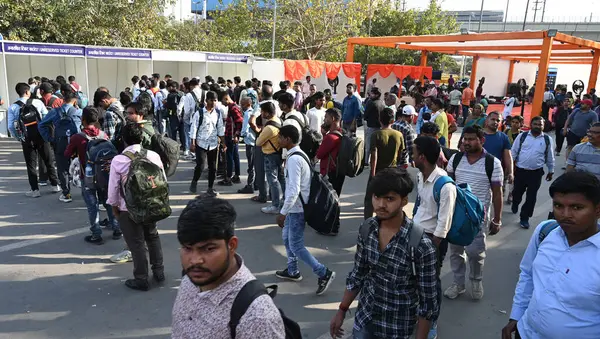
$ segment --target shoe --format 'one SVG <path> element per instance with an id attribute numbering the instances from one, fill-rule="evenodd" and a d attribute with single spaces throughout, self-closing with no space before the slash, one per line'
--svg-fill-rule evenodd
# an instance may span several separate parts
<path id="1" fill-rule="evenodd" d="M 443 295 L 448 298 L 451 299 L 455 299 L 460 295 L 466 292 L 465 286 L 463 285 L 461 286 L 455 283 L 454 283 L 444 291 Z"/>
<path id="2" fill-rule="evenodd" d="M 125 281 L 125 285 L 129 288 L 136 290 L 143 291 L 148 291 L 149 289 L 149 285 L 147 281 L 140 280 L 136 279 L 129 279 Z"/>
<path id="3" fill-rule="evenodd" d="M 215 197 L 219 196 L 219 194 L 214 188 L 211 188 L 207 189 L 206 193 L 208 196 Z"/>
<path id="4" fill-rule="evenodd" d="M 113 256 L 110 259 L 111 262 L 116 263 L 122 263 L 131 262 L 132 260 L 132 255 L 130 251 L 129 250 L 125 250 Z"/>
<path id="5" fill-rule="evenodd" d="M 99 225 L 106 228 L 111 227 L 113 226 L 111 224 L 110 226 L 109 220 L 106 218 L 102 220 L 99 223 Z"/>
<path id="6" fill-rule="evenodd" d="M 197 192 L 197 184 L 193 183 L 191 185 L 190 183 L 189 191 L 192 193 L 196 194 Z"/>
<path id="7" fill-rule="evenodd" d="M 326 236 L 337 236 L 338 234 L 337 230 L 336 232 L 321 232 L 317 231 L 318 234 Z"/>
<path id="8" fill-rule="evenodd" d="M 71 194 L 61 194 L 61 196 L 59 198 L 60 201 L 64 203 L 68 203 L 72 202 L 72 199 Z"/>
<path id="9" fill-rule="evenodd" d="M 89 243 L 100 245 L 104 243 L 104 242 L 101 236 L 97 235 L 89 235 L 84 238 L 85 241 Z"/>
<path id="10" fill-rule="evenodd" d="M 47 186 L 48 184 L 48 182 L 46 181 L 42 181 L 38 182 L 38 185 L 41 186 Z"/>
<path id="11" fill-rule="evenodd" d="M 55 185 L 57 186 L 52 186 L 51 189 L 51 193 L 58 193 L 62 191 L 63 190 L 59 187 L 61 186 Z"/>
<path id="12" fill-rule="evenodd" d="M 433 321 L 430 330 L 428 334 L 427 339 L 437 339 L 437 322 Z"/>
<path id="13" fill-rule="evenodd" d="M 297 273 L 293 275 L 290 274 L 288 269 L 287 268 L 284 270 L 280 271 L 276 271 L 275 275 L 279 278 L 297 282 L 302 280 L 303 278 L 299 271 L 298 273 Z"/>
<path id="14" fill-rule="evenodd" d="M 475 280 L 471 280 L 471 295 L 473 300 L 481 300 L 484 294 L 484 292 L 483 285 L 481 280 L 477 281 Z"/>
<path id="15" fill-rule="evenodd" d="M 528 229 L 530 228 L 530 224 L 529 224 L 528 220 L 521 220 L 520 223 L 520 227 L 524 229 Z"/>
<path id="16" fill-rule="evenodd" d="M 220 181 L 216 184 L 223 186 L 233 186 L 233 184 L 231 180 L 230 180 L 225 179 Z"/>
<path id="17" fill-rule="evenodd" d="M 331 271 L 327 268 L 325 278 L 319 278 L 318 281 L 318 287 L 316 293 L 317 295 L 321 295 L 325 293 L 333 281 L 335 277 L 335 272 Z"/>
<path id="18" fill-rule="evenodd" d="M 40 192 L 38 191 L 40 190 L 34 190 L 36 191 L 31 190 L 27 192 L 26 191 L 26 196 L 34 198 L 37 198 L 41 196 Z"/>
<path id="19" fill-rule="evenodd" d="M 278 207 L 274 206 L 268 206 L 266 207 L 262 207 L 261 210 L 263 213 L 270 214 L 279 214 L 280 209 Z"/>
<path id="20" fill-rule="evenodd" d="M 185 157 L 189 157 L 190 156 L 190 152 L 189 150 L 185 150 L 183 153 L 184 158 Z"/>
<path id="21" fill-rule="evenodd" d="M 518 212 L 518 210 L 519 206 L 513 203 L 511 207 L 511 210 L 513 214 L 517 214 Z"/>
<path id="22" fill-rule="evenodd" d="M 98 208 L 100 212 L 101 211 L 106 211 L 106 209 L 103 204 L 99 204 Z"/>
<path id="23" fill-rule="evenodd" d="M 166 279 L 164 272 L 160 273 L 155 273 L 153 274 L 153 278 L 156 282 L 161 283 L 165 281 Z"/>
<path id="24" fill-rule="evenodd" d="M 560 156 L 560 152 L 556 152 L 555 156 L 556 154 L 556 156 Z"/>
<path id="25" fill-rule="evenodd" d="M 247 185 L 248 186 L 243 187 L 243 188 L 238 190 L 237 192 L 243 194 L 250 194 L 254 193 L 254 191 L 252 187 Z"/>
<path id="26" fill-rule="evenodd" d="M 236 175 L 237 176 L 234 176 L 231 180 L 232 183 L 236 184 L 240 184 L 241 182 L 240 177 Z"/>
<path id="27" fill-rule="evenodd" d="M 112 239 L 114 240 L 118 240 L 122 238 L 122 233 L 119 229 L 118 231 L 113 231 Z"/>
<path id="28" fill-rule="evenodd" d="M 250 199 L 250 200 L 258 203 L 266 203 L 267 201 L 267 199 L 261 198 L 259 196 L 255 196 Z"/>

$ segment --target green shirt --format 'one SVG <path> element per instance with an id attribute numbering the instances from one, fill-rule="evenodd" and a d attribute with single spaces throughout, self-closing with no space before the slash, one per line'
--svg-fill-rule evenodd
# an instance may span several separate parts
<path id="1" fill-rule="evenodd" d="M 377 151 L 377 155 L 376 172 L 389 167 L 395 167 L 397 164 L 398 154 L 405 150 L 404 138 L 402 133 L 390 128 L 388 129 L 378 130 L 372 134 L 370 142 L 370 151 L 372 152 Z"/>

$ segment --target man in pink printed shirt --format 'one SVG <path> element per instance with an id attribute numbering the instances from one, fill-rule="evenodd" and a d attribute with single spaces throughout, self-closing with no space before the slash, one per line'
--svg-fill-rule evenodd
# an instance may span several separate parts
<path id="1" fill-rule="evenodd" d="M 125 285 L 132 289 L 145 291 L 149 290 L 148 275 L 148 259 L 146 255 L 145 245 L 147 246 L 154 278 L 159 283 L 165 280 L 162 249 L 156 223 L 144 224 L 136 224 L 129 216 L 125 200 L 122 194 L 129 170 L 131 160 L 126 156 L 122 154 L 116 156 L 112 159 L 109 181 L 107 204 L 112 206 L 113 213 L 117 217 L 127 245 L 131 252 L 134 265 L 134 279 L 126 280 Z M 122 134 L 126 147 L 123 152 L 138 153 L 141 149 L 141 142 L 143 138 L 143 129 L 139 124 L 129 123 L 123 129 Z M 164 171 L 160 156 L 151 150 L 147 150 L 147 159 L 158 166 Z"/>

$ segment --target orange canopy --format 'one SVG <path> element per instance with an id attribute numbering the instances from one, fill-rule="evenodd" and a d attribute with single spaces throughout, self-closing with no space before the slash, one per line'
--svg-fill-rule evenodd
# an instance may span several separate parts
<path id="1" fill-rule="evenodd" d="M 379 64 L 370 64 L 367 68 L 367 72 L 366 79 L 369 79 L 377 73 L 379 73 L 383 78 L 387 78 L 393 72 L 397 78 L 402 79 L 410 75 L 412 79 L 417 79 L 425 75 L 428 79 L 432 79 L 432 67 L 412 66 L 399 65 Z"/>
<path id="2" fill-rule="evenodd" d="M 328 79 L 335 79 L 342 69 L 346 77 L 354 79 L 358 90 L 360 89 L 361 75 L 361 63 L 355 63 L 327 62 L 315 60 L 284 60 L 285 76 L 285 80 L 294 81 L 302 79 L 306 76 L 309 75 L 314 78 L 319 78 L 325 70 Z"/>

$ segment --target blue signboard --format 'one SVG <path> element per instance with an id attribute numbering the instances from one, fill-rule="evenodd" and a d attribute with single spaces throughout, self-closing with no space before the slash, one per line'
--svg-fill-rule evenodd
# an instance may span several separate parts
<path id="1" fill-rule="evenodd" d="M 242 55 L 228 54 L 212 53 L 208 53 L 206 54 L 207 58 L 207 61 L 225 62 L 242 63 L 247 63 L 248 59 L 248 56 Z"/>
<path id="2" fill-rule="evenodd" d="M 64 56 L 79 56 L 83 57 L 85 54 L 85 50 L 83 46 L 65 45 L 57 45 L 45 44 L 31 43 L 9 42 L 4 42 L 4 49 L 6 53 L 27 54 L 47 55 Z"/>
<path id="3" fill-rule="evenodd" d="M 86 47 L 86 56 L 93 58 L 117 58 L 121 59 L 125 58 L 134 59 L 145 59 L 149 60 L 152 58 L 152 54 L 151 50 L 133 49 L 118 48 L 96 47 Z"/>

